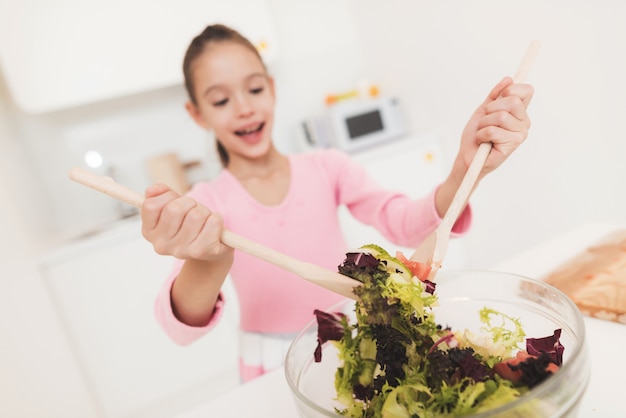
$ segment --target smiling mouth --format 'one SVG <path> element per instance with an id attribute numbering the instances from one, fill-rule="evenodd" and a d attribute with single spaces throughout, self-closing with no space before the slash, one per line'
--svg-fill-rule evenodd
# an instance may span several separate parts
<path id="1" fill-rule="evenodd" d="M 246 129 L 234 131 L 236 135 L 243 136 L 256 133 L 262 130 L 265 124 L 266 123 L 260 123 L 259 125 L 251 127 Z"/>

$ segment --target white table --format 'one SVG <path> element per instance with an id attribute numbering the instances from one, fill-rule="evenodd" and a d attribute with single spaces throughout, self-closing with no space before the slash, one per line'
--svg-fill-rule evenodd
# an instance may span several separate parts
<path id="1" fill-rule="evenodd" d="M 580 418 L 595 417 L 609 418 L 626 417 L 626 402 L 622 390 L 626 373 L 626 364 L 623 347 L 626 347 L 626 325 L 586 317 L 585 322 L 592 365 L 591 380 L 580 409 Z M 293 418 L 298 416 L 282 368 L 241 386 L 227 393 L 177 417 L 182 418 L 226 417 Z M 591 223 L 583 226 L 523 253 L 493 267 L 492 270 L 506 271 L 530 277 L 541 277 L 549 272 L 609 232 L 626 226 L 597 223 Z"/>

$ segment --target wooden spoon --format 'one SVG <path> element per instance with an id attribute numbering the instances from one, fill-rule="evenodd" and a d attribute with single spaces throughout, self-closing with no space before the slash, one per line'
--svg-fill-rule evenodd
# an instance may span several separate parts
<path id="1" fill-rule="evenodd" d="M 349 277 L 313 264 L 301 261 L 251 240 L 243 237 L 225 228 L 222 232 L 221 241 L 225 244 L 289 271 L 311 282 L 334 292 L 352 299 L 358 299 L 352 290 L 362 283 Z M 144 196 L 117 183 L 110 178 L 97 175 L 77 167 L 70 170 L 69 175 L 70 179 L 139 208 L 143 204 Z"/>
<path id="2" fill-rule="evenodd" d="M 492 147 L 492 143 L 482 143 L 479 147 L 448 209 L 439 225 L 419 246 L 409 260 L 426 264 L 432 267 L 427 279 L 432 280 L 440 268 L 447 249 L 452 228 L 466 204 Z M 514 77 L 514 82 L 519 83 L 525 80 L 538 53 L 540 46 L 540 42 L 535 40 L 531 42 Z"/>

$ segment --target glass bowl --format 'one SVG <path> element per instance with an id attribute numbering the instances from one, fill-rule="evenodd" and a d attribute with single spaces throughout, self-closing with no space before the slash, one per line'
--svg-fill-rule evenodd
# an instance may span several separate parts
<path id="1" fill-rule="evenodd" d="M 516 400 L 486 412 L 464 416 L 473 418 L 502 417 L 547 418 L 576 417 L 579 404 L 589 382 L 590 366 L 585 337 L 585 329 L 582 315 L 574 303 L 559 290 L 543 282 L 513 274 L 487 271 L 443 271 L 438 274 L 436 292 L 439 298 L 439 306 L 434 309 L 435 321 L 444 326 L 448 325 L 454 330 L 468 329 L 477 333 L 482 324 L 477 313 L 484 307 L 492 308 L 510 316 L 519 318 L 527 337 L 535 338 L 551 335 L 557 327 L 562 329 L 560 340 L 565 347 L 562 366 L 559 371 Z M 317 324 L 314 318 L 293 341 L 287 353 L 284 367 L 287 381 L 299 414 L 302 418 L 339 417 L 334 408 L 344 408 L 335 399 L 334 378 L 339 362 L 335 346 L 329 342 L 324 345 L 321 363 L 315 363 L 313 354 L 317 344 Z M 349 300 L 336 306 L 331 312 L 345 312 L 354 324 L 354 302 Z"/>

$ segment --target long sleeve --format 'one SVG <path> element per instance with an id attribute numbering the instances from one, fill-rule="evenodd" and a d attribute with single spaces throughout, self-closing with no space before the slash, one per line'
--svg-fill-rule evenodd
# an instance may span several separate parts
<path id="1" fill-rule="evenodd" d="M 339 151 L 327 150 L 323 160 L 329 177 L 328 181 L 335 186 L 337 204 L 345 204 L 356 219 L 379 230 L 390 241 L 403 246 L 415 247 L 441 223 L 441 218 L 436 211 L 435 202 L 435 196 L 438 185 L 435 185 L 430 193 L 418 199 L 411 199 L 407 195 L 387 190 L 379 185 L 367 172 L 364 168 Z M 472 215 L 469 204 L 463 212 L 453 227 L 453 236 L 457 236 L 466 232 L 470 227 Z"/>
<path id="2" fill-rule="evenodd" d="M 172 286 L 183 263 L 181 260 L 177 260 L 172 271 L 161 288 L 157 296 L 154 307 L 154 313 L 157 321 L 169 337 L 178 344 L 183 345 L 187 345 L 204 335 L 218 323 L 222 315 L 224 302 L 222 293 L 220 295 L 210 321 L 207 325 L 200 327 L 189 326 L 178 320 L 173 311 L 170 296 Z"/>

